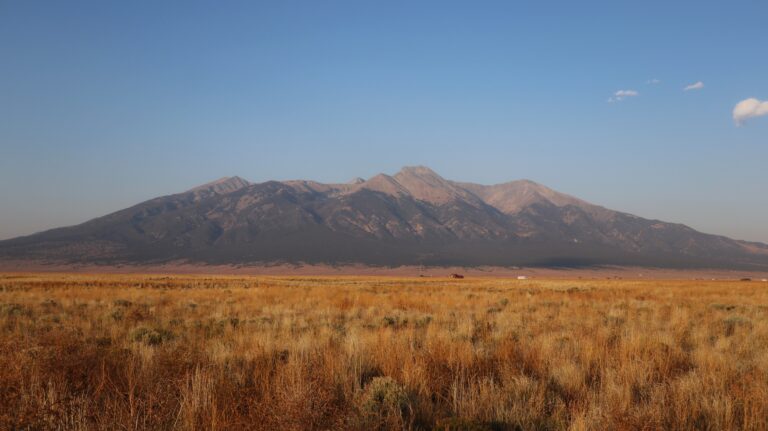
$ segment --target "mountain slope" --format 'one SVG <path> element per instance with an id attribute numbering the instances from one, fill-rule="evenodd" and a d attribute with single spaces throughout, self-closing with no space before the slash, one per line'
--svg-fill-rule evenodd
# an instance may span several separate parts
<path id="1" fill-rule="evenodd" d="M 448 181 L 426 167 L 407 167 L 393 176 L 379 174 L 367 180 L 358 179 L 346 184 L 326 184 L 303 180 L 254 184 L 237 177 L 224 178 L 178 194 L 157 198 L 82 224 L 0 242 L 0 258 L 113 263 L 142 263 L 180 260 L 209 263 L 298 262 L 327 263 L 474 265 L 581 265 L 612 264 L 682 267 L 719 267 L 768 268 L 768 246 L 701 233 L 682 225 L 649 220 L 597 206 L 526 180 L 488 186 Z"/>

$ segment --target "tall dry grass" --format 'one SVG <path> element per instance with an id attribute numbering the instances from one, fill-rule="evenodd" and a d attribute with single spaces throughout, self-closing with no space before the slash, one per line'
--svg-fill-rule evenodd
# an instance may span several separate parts
<path id="1" fill-rule="evenodd" d="M 261 429 L 265 430 L 386 429 L 515 430 L 768 429 L 768 284 L 757 282 L 573 280 L 569 281 L 354 278 L 97 276 L 28 274 L 0 276 L 0 429 Z"/>

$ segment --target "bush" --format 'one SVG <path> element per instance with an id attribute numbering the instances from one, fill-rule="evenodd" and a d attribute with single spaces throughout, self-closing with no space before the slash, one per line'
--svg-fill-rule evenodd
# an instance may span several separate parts
<path id="1" fill-rule="evenodd" d="M 124 318 L 124 314 L 122 310 L 119 309 L 114 311 L 109 316 L 115 321 L 120 321 Z"/>
<path id="2" fill-rule="evenodd" d="M 723 319 L 723 324 L 725 328 L 725 335 L 729 336 L 733 335 L 737 328 L 752 328 L 752 322 L 748 319 L 742 316 L 737 315 L 733 315 Z"/>
<path id="3" fill-rule="evenodd" d="M 407 319 L 401 321 L 400 316 L 388 315 L 383 317 L 382 324 L 384 327 L 388 327 L 396 329 L 407 325 Z"/>
<path id="4" fill-rule="evenodd" d="M 439 421 L 434 429 L 436 431 L 491 431 L 514 430 L 518 429 L 518 428 L 510 426 L 497 422 L 483 422 L 453 417 Z"/>
<path id="5" fill-rule="evenodd" d="M 159 345 L 163 343 L 174 339 L 174 335 L 172 332 L 162 329 L 154 329 L 143 327 L 135 328 L 131 333 L 131 339 L 136 342 L 142 342 L 148 345 Z"/>
<path id="6" fill-rule="evenodd" d="M 4 315 L 13 317 L 20 316 L 31 316 L 31 311 L 23 306 L 19 304 L 15 303 L 8 303 L 6 304 L 0 304 L 0 315 Z"/>
<path id="7" fill-rule="evenodd" d="M 52 299 L 47 299 L 43 301 L 42 300 L 41 305 L 44 307 L 48 308 L 52 308 L 59 307 L 60 305 L 58 302 Z"/>
<path id="8" fill-rule="evenodd" d="M 360 406 L 364 419 L 372 425 L 377 424 L 381 426 L 398 424 L 402 425 L 406 423 L 412 412 L 412 404 L 408 393 L 404 386 L 399 383 L 391 377 L 375 377 L 371 381 L 365 388 L 364 392 L 360 401 Z"/>

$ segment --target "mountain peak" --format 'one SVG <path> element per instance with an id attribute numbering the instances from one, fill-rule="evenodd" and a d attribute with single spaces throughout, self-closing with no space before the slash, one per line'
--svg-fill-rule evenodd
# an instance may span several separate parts
<path id="1" fill-rule="evenodd" d="M 461 200 L 465 201 L 474 205 L 481 205 L 480 201 L 477 197 L 447 180 L 429 168 L 424 166 L 409 166 L 401 169 L 393 178 L 396 181 L 412 196 L 416 199 L 439 205 L 454 201 Z"/>
<path id="2" fill-rule="evenodd" d="M 418 165 L 416 166 L 406 166 L 401 169 L 395 176 L 395 178 L 409 176 L 423 178 L 437 178 L 442 179 L 442 177 L 430 168 L 425 166 Z"/>
<path id="3" fill-rule="evenodd" d="M 570 205 L 578 207 L 595 215 L 607 216 L 602 208 L 566 194 L 558 192 L 546 186 L 530 180 L 524 179 L 487 186 L 469 183 L 457 183 L 462 187 L 466 188 L 478 196 L 486 203 L 507 214 L 514 214 L 534 204 L 544 204 L 562 207 Z"/>
<path id="4" fill-rule="evenodd" d="M 232 176 L 230 177 L 223 177 L 211 182 L 198 186 L 188 191 L 193 192 L 203 192 L 207 191 L 222 194 L 230 193 L 250 185 L 250 182 L 238 176 Z"/>

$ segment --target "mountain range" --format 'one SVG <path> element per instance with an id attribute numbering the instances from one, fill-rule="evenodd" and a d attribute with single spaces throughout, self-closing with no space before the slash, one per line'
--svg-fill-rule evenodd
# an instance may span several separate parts
<path id="1" fill-rule="evenodd" d="M 77 263 L 158 263 L 178 261 L 211 264 L 304 263 L 392 265 L 539 266 L 628 265 L 668 267 L 704 267 L 768 269 L 768 245 L 702 233 L 684 225 L 651 220 L 597 206 L 525 179 L 490 186 L 446 180 L 427 167 L 405 167 L 393 176 L 380 174 L 365 180 L 359 178 L 344 184 L 327 184 L 304 180 L 252 183 L 239 177 L 227 177 L 177 194 L 159 197 L 76 226 L 55 229 L 0 242 L 0 259 Z"/>

